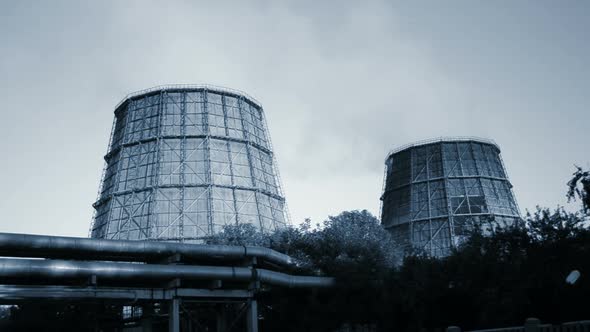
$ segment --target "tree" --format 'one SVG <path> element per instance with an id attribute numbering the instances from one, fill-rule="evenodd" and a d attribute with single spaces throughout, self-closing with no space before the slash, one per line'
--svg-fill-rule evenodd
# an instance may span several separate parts
<path id="1" fill-rule="evenodd" d="M 568 202 L 577 198 L 582 201 L 583 209 L 584 213 L 590 213 L 590 171 L 585 171 L 580 167 L 576 166 L 577 170 L 572 174 L 572 179 L 567 183 L 568 187 L 567 198 L 568 198 Z"/>
<path id="2" fill-rule="evenodd" d="M 273 248 L 288 254 L 303 263 L 300 267 L 308 274 L 321 274 L 336 277 L 338 284 L 335 289 L 321 290 L 293 290 L 278 288 L 264 294 L 262 310 L 265 320 L 265 327 L 269 330 L 296 331 L 326 331 L 333 330 L 345 324 L 357 325 L 374 324 L 385 321 L 390 312 L 391 295 L 395 291 L 384 291 L 393 274 L 395 263 L 400 260 L 397 247 L 386 230 L 381 227 L 379 221 L 367 211 L 346 211 L 336 216 L 331 216 L 319 226 L 312 227 L 310 220 L 306 220 L 299 228 L 290 228 L 277 232 L 271 236 Z"/>
<path id="3" fill-rule="evenodd" d="M 537 210 L 533 213 L 527 212 L 525 219 L 527 230 L 533 239 L 540 242 L 564 240 L 565 239 L 575 237 L 578 233 L 584 229 L 583 219 L 577 213 L 569 213 L 562 207 L 558 207 L 553 211 L 547 208 L 543 208 L 537 207 Z"/>
<path id="4" fill-rule="evenodd" d="M 270 247 L 270 236 L 260 231 L 252 224 L 237 224 L 235 225 L 224 225 L 221 232 L 211 236 L 207 241 L 207 244 L 227 245 L 252 246 L 257 246 Z"/>
<path id="5" fill-rule="evenodd" d="M 368 274 L 367 277 L 375 276 L 379 271 L 391 269 L 400 258 L 398 254 L 399 250 L 386 230 L 380 226 L 380 221 L 366 210 L 358 211 L 344 211 L 337 216 L 331 216 L 323 223 L 322 227 L 303 233 L 305 246 L 300 248 L 312 261 L 316 267 L 329 274 L 343 274 L 342 277 L 349 277 L 353 274 Z"/>

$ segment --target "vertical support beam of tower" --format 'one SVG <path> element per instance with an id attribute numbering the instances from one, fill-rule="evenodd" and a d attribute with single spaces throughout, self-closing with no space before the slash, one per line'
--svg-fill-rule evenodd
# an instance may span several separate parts
<path id="1" fill-rule="evenodd" d="M 475 169 L 477 174 L 480 175 L 484 174 L 480 166 L 480 161 L 476 156 L 476 154 L 474 148 L 475 143 L 473 142 L 469 142 L 469 147 L 472 157 L 473 155 Z M 484 193 L 483 197 L 485 206 L 489 213 L 489 198 Z M 479 187 L 483 191 L 484 186 L 483 185 L 482 180 L 481 178 L 477 178 L 476 180 Z"/>
<path id="2" fill-rule="evenodd" d="M 410 187 L 409 194 L 410 202 L 412 202 L 414 195 L 413 197 L 413 192 L 414 186 L 412 185 L 414 177 L 414 172 L 413 168 L 414 162 L 414 151 L 410 151 L 410 177 L 409 181 Z M 410 234 L 409 233 L 410 243 L 410 249 L 413 250 L 415 241 L 414 238 L 414 230 L 413 211 L 412 206 L 414 205 L 410 203 L 410 208 L 409 212 L 410 218 L 409 230 Z"/>
<path id="3" fill-rule="evenodd" d="M 180 332 L 180 299 L 178 298 L 173 298 L 169 303 L 169 332 Z"/>
<path id="4" fill-rule="evenodd" d="M 247 307 L 247 318 L 246 316 L 247 324 L 247 331 L 250 332 L 258 332 L 258 315 L 257 300 L 253 298 L 248 300 Z"/>
<path id="5" fill-rule="evenodd" d="M 101 176 L 100 184 L 98 189 L 96 201 L 100 200 L 105 184 L 105 179 L 109 164 L 105 159 L 104 164 Z M 109 138 L 109 142 L 107 148 L 107 155 L 109 155 L 111 151 L 113 138 L 116 126 L 117 120 L 116 116 L 115 116 L 112 123 L 111 132 Z M 93 237 L 93 232 L 95 227 L 95 223 L 97 215 L 97 210 L 93 208 L 93 215 L 92 220 L 90 224 L 90 228 L 88 233 L 88 237 Z M 107 228 L 107 225 L 103 226 Z"/>
<path id="6" fill-rule="evenodd" d="M 186 135 L 186 92 L 181 92 L 180 107 L 180 130 L 181 140 L 179 174 L 180 178 L 180 197 L 179 208 L 180 212 L 179 219 L 178 224 L 179 222 L 179 235 L 180 241 L 183 241 L 184 235 L 184 226 L 185 206 L 184 208 L 186 186 L 185 175 L 186 151 L 186 146 L 187 142 Z"/>
<path id="7" fill-rule="evenodd" d="M 148 228 L 147 233 L 148 239 L 153 239 L 154 234 L 152 225 L 157 223 L 157 216 L 155 213 L 156 200 L 160 183 L 161 163 L 161 150 L 162 122 L 163 104 L 164 92 L 160 92 L 159 95 L 157 109 L 157 119 L 155 147 L 155 170 L 153 170 L 153 186 L 149 198 L 150 200 L 148 208 L 147 227 Z"/>
<path id="8" fill-rule="evenodd" d="M 489 160 L 488 155 L 484 149 L 482 147 L 482 159 L 485 163 L 487 167 L 488 171 L 488 175 L 490 175 L 491 177 L 492 167 L 493 169 L 492 162 Z M 489 195 L 485 195 L 484 199 L 489 213 L 491 218 L 495 219 L 494 213 L 491 211 L 492 207 L 487 196 Z M 490 179 L 490 183 L 493 187 L 493 184 Z M 482 191 L 483 189 L 483 184 L 482 186 Z M 479 173 L 477 174 L 481 174 L 483 173 Z"/>
<path id="9" fill-rule="evenodd" d="M 266 118 L 263 108 L 260 108 L 259 113 L 260 111 L 261 122 L 264 128 L 264 134 L 266 137 L 268 147 L 271 151 L 272 168 L 274 172 L 277 190 L 279 196 L 283 197 L 283 213 L 284 221 L 287 225 L 291 225 L 291 218 L 287 203 L 284 199 L 285 194 L 284 191 L 284 186 L 281 177 L 279 169 L 278 162 L 274 153 L 274 148 L 272 142 L 271 137 Z M 275 228 L 276 230 L 276 223 Z"/>
<path id="10" fill-rule="evenodd" d="M 386 186 L 387 172 L 388 168 L 387 163 L 384 167 L 383 177 L 382 190 L 381 192 L 384 194 L 386 190 Z M 379 216 L 380 219 L 383 215 L 383 200 L 385 197 L 385 195 L 381 195 L 382 199 L 380 199 Z M 381 220 L 381 223 L 384 224 L 384 222 L 385 221 Z"/>
<path id="11" fill-rule="evenodd" d="M 234 168 L 232 155 L 231 142 L 227 141 L 226 143 L 227 147 L 228 157 L 228 162 L 229 172 L 232 189 L 233 201 L 233 205 L 235 216 L 235 224 L 238 225 L 239 223 L 238 208 L 237 204 L 235 183 Z M 225 128 L 226 136 L 230 136 L 229 132 L 228 117 L 227 103 L 226 99 L 226 95 L 222 95 L 222 108 L 224 119 L 224 124 Z"/>
<path id="12" fill-rule="evenodd" d="M 432 153 L 429 149 L 425 149 L 426 156 L 425 173 L 426 171 L 427 197 L 428 219 L 429 225 L 430 251 L 431 255 L 434 255 L 434 250 L 433 246 L 435 242 L 433 236 L 431 209 L 431 197 L 429 164 L 432 157 Z"/>
<path id="13" fill-rule="evenodd" d="M 119 145 L 118 159 L 116 175 L 116 179 L 113 184 L 114 188 L 113 189 L 113 193 L 119 188 L 115 187 L 118 186 L 120 182 L 121 174 L 121 167 L 123 158 L 124 148 L 121 146 L 126 143 L 127 137 L 127 130 L 129 126 L 130 119 L 132 115 L 128 114 L 124 121 L 122 130 L 123 130 L 120 140 Z M 113 199 L 110 205 L 108 214 L 111 215 L 113 210 L 113 206 L 115 201 L 115 196 L 113 196 Z M 105 234 L 105 238 L 109 238 L 108 234 L 110 229 L 111 223 L 109 222 L 106 227 Z M 117 237 L 120 235 L 117 229 Z M 117 112 L 117 110 L 114 111 Z"/>
<path id="14" fill-rule="evenodd" d="M 447 176 L 450 170 L 447 169 L 446 166 L 444 150 L 444 143 L 439 144 L 440 148 L 441 161 L 441 165 L 443 176 L 443 184 L 445 199 L 447 203 L 447 208 L 448 222 L 449 232 L 451 239 L 450 243 L 452 247 L 455 247 L 459 244 L 456 241 L 454 225 L 454 211 L 452 211 L 452 206 L 449 193 L 449 185 L 448 181 Z"/>
<path id="15" fill-rule="evenodd" d="M 206 182 L 210 184 L 207 188 L 208 193 L 207 208 L 208 208 L 207 219 L 208 230 L 209 234 L 213 234 L 213 207 L 212 200 L 213 202 L 212 190 L 213 178 L 211 166 L 211 133 L 209 123 L 209 117 L 207 89 L 202 90 L 203 102 L 203 115 L 204 117 L 203 122 L 206 138 L 205 147 L 207 156 L 205 159 L 206 164 L 205 167 L 206 168 L 205 172 Z"/>
<path id="16" fill-rule="evenodd" d="M 521 213 L 520 208 L 516 199 L 515 198 L 514 191 L 511 184 L 510 179 L 501 154 L 499 153 L 498 152 L 498 157 L 501 166 L 504 171 L 504 175 L 510 186 L 510 190 L 511 200 L 513 202 L 516 209 L 516 212 L 520 217 Z"/>
<path id="17" fill-rule="evenodd" d="M 461 167 L 461 176 L 465 177 L 468 175 L 466 174 L 465 174 L 463 162 L 462 154 L 459 148 L 459 142 L 454 143 L 456 146 L 458 161 L 457 161 Z M 465 194 L 464 199 L 470 212 L 471 212 L 471 208 L 469 198 L 469 192 L 464 178 L 462 181 Z"/>
<path id="18" fill-rule="evenodd" d="M 243 137 L 246 141 L 246 148 L 248 163 L 250 170 L 252 187 L 259 188 L 255 175 L 254 167 L 252 159 L 252 149 L 250 132 L 245 128 L 247 128 L 245 118 L 245 105 L 244 98 L 240 97 L 238 101 L 238 105 L 241 119 L 244 136 Z M 254 194 L 254 198 L 260 229 L 263 230 L 263 226 L 262 217 L 260 212 L 259 201 L 260 199 L 258 194 L 259 190 L 258 188 Z"/>

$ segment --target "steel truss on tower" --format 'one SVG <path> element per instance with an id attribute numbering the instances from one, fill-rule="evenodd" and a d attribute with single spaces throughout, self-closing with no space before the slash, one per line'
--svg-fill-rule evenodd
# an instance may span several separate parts
<path id="1" fill-rule="evenodd" d="M 251 224 L 261 231 L 269 232 L 285 226 L 289 222 L 284 198 L 262 107 L 254 98 L 235 90 L 203 85 L 173 85 L 157 87 L 128 95 L 116 106 L 113 126 L 98 198 L 94 205 L 95 211 L 90 233 L 95 238 L 200 242 L 229 224 Z"/>
<path id="2" fill-rule="evenodd" d="M 433 256 L 441 257 L 449 254 L 452 247 L 457 245 L 476 224 L 501 226 L 512 225 L 520 219 L 519 212 L 500 154 L 500 150 L 497 144 L 490 140 L 472 137 L 453 137 L 428 140 L 403 146 L 391 152 L 387 157 L 382 202 L 382 224 L 403 247 L 417 249 Z"/>

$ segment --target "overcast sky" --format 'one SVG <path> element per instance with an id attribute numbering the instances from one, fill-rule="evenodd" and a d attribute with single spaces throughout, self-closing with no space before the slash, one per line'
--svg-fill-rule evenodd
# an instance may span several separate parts
<path id="1" fill-rule="evenodd" d="M 113 107 L 129 92 L 167 83 L 209 83 L 242 90 L 256 97 L 264 106 L 293 222 L 309 217 L 318 222 L 343 210 L 366 209 L 378 216 L 385 156 L 390 149 L 420 139 L 450 135 L 472 135 L 492 138 L 498 142 L 521 209 L 565 204 L 565 185 L 576 164 L 587 167 L 590 160 L 588 148 L 590 115 L 590 42 L 590 1 L 433 1 L 381 2 L 259 1 L 143 1 L 41 1 L 9 1 L 0 1 L 0 231 L 81 236 L 87 236 L 113 116 Z"/>

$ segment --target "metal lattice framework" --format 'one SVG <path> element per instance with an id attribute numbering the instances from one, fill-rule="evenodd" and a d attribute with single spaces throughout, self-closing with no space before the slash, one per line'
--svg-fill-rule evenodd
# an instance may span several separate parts
<path id="1" fill-rule="evenodd" d="M 490 140 L 472 137 L 452 137 L 428 140 L 406 145 L 392 151 L 386 159 L 386 163 L 382 201 L 382 225 L 389 230 L 397 241 L 407 248 L 412 247 L 438 257 L 447 255 L 452 247 L 458 244 L 473 224 L 493 221 L 495 225 L 512 225 L 521 218 L 500 154 L 500 150 L 497 144 Z"/>
<path id="2" fill-rule="evenodd" d="M 289 221 L 284 198 L 262 107 L 258 101 L 239 91 L 206 85 L 170 85 L 152 88 L 128 95 L 117 106 L 98 198 L 94 205 L 95 213 L 91 228 L 91 237 L 98 238 L 139 240 L 144 239 L 174 241 L 200 241 L 221 230 L 225 224 L 249 223 L 266 233 L 285 226 Z"/>

